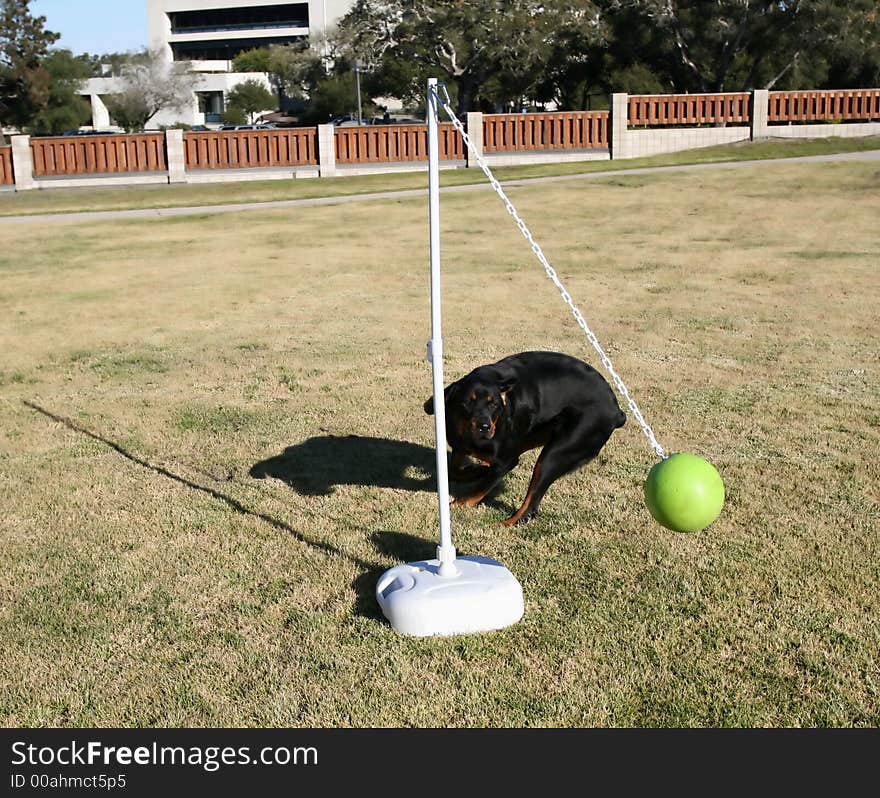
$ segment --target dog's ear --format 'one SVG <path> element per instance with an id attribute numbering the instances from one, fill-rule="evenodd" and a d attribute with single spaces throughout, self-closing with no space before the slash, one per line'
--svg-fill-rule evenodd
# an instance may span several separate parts
<path id="1" fill-rule="evenodd" d="M 500 368 L 496 370 L 497 372 L 496 381 L 503 405 L 507 405 L 507 396 L 515 387 L 518 381 L 516 373 L 511 368 Z"/>
<path id="2" fill-rule="evenodd" d="M 507 396 L 515 387 L 517 383 L 517 378 L 512 376 L 501 381 L 498 386 L 502 402 L 505 406 L 507 403 Z"/>
<path id="3" fill-rule="evenodd" d="M 448 386 L 444 389 L 444 401 L 445 403 L 449 401 L 452 394 L 458 386 L 460 381 L 456 381 Z M 434 415 L 434 397 L 432 396 L 423 404 L 424 411 L 429 415 Z"/>

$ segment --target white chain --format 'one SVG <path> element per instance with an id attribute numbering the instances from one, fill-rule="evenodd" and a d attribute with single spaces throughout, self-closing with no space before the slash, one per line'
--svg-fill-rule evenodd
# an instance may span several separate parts
<path id="1" fill-rule="evenodd" d="M 438 88 L 442 88 L 445 100 L 438 95 L 438 101 L 461 136 L 466 146 L 474 156 L 478 164 L 505 205 L 508 212 L 515 221 L 518 228 L 530 245 L 533 252 L 558 290 L 563 300 L 568 306 L 576 321 L 599 356 L 603 365 L 613 380 L 619 392 L 625 399 L 634 417 L 641 427 L 655 453 L 661 459 L 666 459 L 666 455 L 625 384 L 615 370 L 609 357 L 590 328 L 537 242 L 485 162 L 476 150 L 462 123 L 450 106 L 449 96 L 444 85 L 439 83 Z"/>

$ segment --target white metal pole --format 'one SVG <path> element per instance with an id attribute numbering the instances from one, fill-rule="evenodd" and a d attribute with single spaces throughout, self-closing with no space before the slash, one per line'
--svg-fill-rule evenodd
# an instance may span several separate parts
<path id="1" fill-rule="evenodd" d="M 427 107 L 429 170 L 429 220 L 432 336 L 430 347 L 430 357 L 432 362 L 438 497 L 440 522 L 440 545 L 437 550 L 440 576 L 454 576 L 459 572 L 455 565 L 456 552 L 452 543 L 450 518 L 444 392 L 442 328 L 441 321 L 439 174 L 437 78 L 429 78 L 427 84 Z"/>

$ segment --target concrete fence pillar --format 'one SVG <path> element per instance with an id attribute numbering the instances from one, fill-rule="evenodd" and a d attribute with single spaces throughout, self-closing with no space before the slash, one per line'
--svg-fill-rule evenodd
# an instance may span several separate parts
<path id="1" fill-rule="evenodd" d="M 33 178 L 33 164 L 30 143 L 30 137 L 26 135 L 11 136 L 11 150 L 15 187 L 17 191 L 37 188 Z"/>
<path id="2" fill-rule="evenodd" d="M 627 138 L 628 118 L 628 93 L 615 93 L 611 95 L 610 112 L 610 159 L 628 158 Z"/>
<path id="3" fill-rule="evenodd" d="M 335 144 L 335 139 L 334 126 L 330 124 L 318 125 L 317 132 L 317 141 L 319 168 L 319 177 L 331 177 L 336 175 Z"/>
<path id="4" fill-rule="evenodd" d="M 769 137 L 770 134 L 768 121 L 769 113 L 769 90 L 765 89 L 756 89 L 752 91 L 751 106 L 751 139 L 753 141 Z"/>
<path id="5" fill-rule="evenodd" d="M 467 112 L 466 125 L 468 136 L 477 154 L 482 158 L 484 145 L 483 138 L 483 114 L 480 112 Z M 473 153 L 468 148 L 465 153 L 466 163 L 467 168 L 478 167 L 476 159 Z"/>
<path id="6" fill-rule="evenodd" d="M 187 182 L 186 173 L 185 153 L 184 144 L 184 132 L 180 129 L 167 129 L 165 133 L 166 153 L 168 173 L 168 184 L 183 183 Z"/>

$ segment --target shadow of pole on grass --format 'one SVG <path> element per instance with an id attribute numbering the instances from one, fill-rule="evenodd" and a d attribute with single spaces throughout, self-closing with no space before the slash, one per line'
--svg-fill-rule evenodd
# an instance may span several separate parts
<path id="1" fill-rule="evenodd" d="M 215 489 L 192 481 L 162 466 L 156 465 L 130 452 L 118 444 L 88 429 L 68 418 L 56 414 L 28 400 L 21 400 L 26 407 L 50 419 L 111 449 L 132 463 L 184 486 L 201 492 L 223 503 L 239 514 L 256 518 L 310 546 L 329 555 L 343 558 L 366 571 L 353 581 L 352 587 L 356 595 L 355 613 L 367 618 L 382 620 L 382 616 L 375 598 L 375 587 L 380 576 L 389 566 L 361 559 L 323 541 L 311 539 L 282 521 L 267 514 L 250 509 L 237 500 Z M 435 548 L 429 541 L 404 533 L 383 531 L 371 533 L 370 538 L 377 552 L 404 561 L 426 559 L 434 556 Z"/>
<path id="2" fill-rule="evenodd" d="M 163 466 L 156 465 L 128 451 L 118 444 L 84 427 L 70 419 L 53 413 L 28 400 L 23 400 L 23 404 L 35 411 L 66 427 L 106 446 L 136 465 L 174 481 L 189 488 L 202 492 L 223 503 L 239 514 L 260 519 L 274 528 L 287 533 L 299 540 L 317 549 L 332 555 L 344 558 L 362 568 L 371 568 L 378 567 L 376 563 L 371 563 L 346 553 L 334 546 L 323 541 L 310 539 L 287 524 L 269 515 L 250 509 L 237 500 L 220 492 L 215 489 L 195 482 L 171 471 Z"/>

